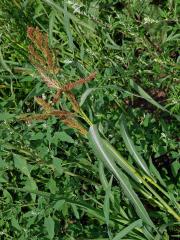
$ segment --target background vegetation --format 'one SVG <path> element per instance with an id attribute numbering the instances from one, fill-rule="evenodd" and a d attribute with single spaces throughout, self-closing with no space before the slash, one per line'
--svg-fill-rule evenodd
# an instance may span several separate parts
<path id="1" fill-rule="evenodd" d="M 49 43 L 56 57 L 57 65 L 61 69 L 57 79 L 63 83 L 72 82 L 95 71 L 97 75 L 95 80 L 73 90 L 82 108 L 92 121 L 98 125 L 100 131 L 131 164 L 132 160 L 121 135 L 120 124 L 120 114 L 124 113 L 128 130 L 134 143 L 153 173 L 160 174 L 159 178 L 171 198 L 170 205 L 176 204 L 179 198 L 178 192 L 179 188 L 179 124 L 178 117 L 180 106 L 179 98 L 180 94 L 180 86 L 178 77 L 179 63 L 180 59 L 178 53 L 179 29 L 178 14 L 179 6 L 176 0 L 157 1 L 151 0 L 142 1 L 138 0 L 111 1 L 105 0 L 94 1 L 72 0 L 66 1 L 56 0 L 1 0 L 0 5 L 0 155 L 0 239 L 33 239 L 62 239 L 66 240 L 83 239 L 130 239 L 134 240 L 155 239 L 148 229 L 144 227 L 129 201 L 109 171 L 102 172 L 102 168 L 90 148 L 87 139 L 83 138 L 77 131 L 69 128 L 53 116 L 47 120 L 25 123 L 19 120 L 19 116 L 24 113 L 42 112 L 40 108 L 34 101 L 34 96 L 41 96 L 49 101 L 54 92 L 42 82 L 29 60 L 28 53 L 29 40 L 26 33 L 28 26 L 37 26 L 44 32 L 48 33 Z M 168 213 L 154 204 L 150 196 L 148 201 L 141 192 L 139 196 L 151 218 L 161 233 L 156 239 L 178 239 L 179 234 L 176 220 Z M 62 106 L 69 107 L 65 95 L 61 102 Z M 104 188 L 102 176 L 109 182 L 109 188 Z"/>

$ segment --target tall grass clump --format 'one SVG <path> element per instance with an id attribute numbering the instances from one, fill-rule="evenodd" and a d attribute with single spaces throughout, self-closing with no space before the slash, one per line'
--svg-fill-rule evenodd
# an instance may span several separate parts
<path id="1" fill-rule="evenodd" d="M 0 203 L 1 207 L 0 220 L 0 239 L 99 239 L 166 240 L 179 238 L 178 228 L 180 219 L 179 192 L 179 133 L 178 67 L 179 59 L 177 54 L 178 30 L 178 4 L 174 1 L 66 1 L 41 0 L 37 1 L 9 1 L 3 0 L 0 4 L 1 37 L 0 60 L 1 64 L 0 97 Z"/>

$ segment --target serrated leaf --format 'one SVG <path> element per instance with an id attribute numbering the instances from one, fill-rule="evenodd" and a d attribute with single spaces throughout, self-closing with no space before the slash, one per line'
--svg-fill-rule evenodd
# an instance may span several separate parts
<path id="1" fill-rule="evenodd" d="M 54 157 L 53 160 L 53 165 L 56 175 L 58 175 L 59 176 L 63 174 L 63 170 L 62 166 L 61 162 L 62 164 L 62 160 L 58 158 Z"/>
<path id="2" fill-rule="evenodd" d="M 71 204 L 74 214 L 77 219 L 80 219 L 79 213 L 76 205 L 75 204 Z"/>
<path id="3" fill-rule="evenodd" d="M 7 112 L 2 112 L 4 113 L 0 113 L 0 121 L 11 120 L 15 117 L 15 114 L 11 114 Z"/>
<path id="4" fill-rule="evenodd" d="M 49 217 L 45 218 L 44 223 L 44 225 L 48 234 L 49 239 L 53 239 L 54 237 L 54 229 L 55 225 L 54 221 L 50 215 Z"/>
<path id="5" fill-rule="evenodd" d="M 52 178 L 51 177 L 47 184 L 47 186 L 52 194 L 55 194 L 56 193 L 58 189 L 56 185 L 56 181 Z"/>
<path id="6" fill-rule="evenodd" d="M 74 143 L 74 141 L 72 137 L 70 136 L 65 132 L 57 132 L 56 134 L 55 132 L 55 136 L 59 139 L 59 141 L 71 143 Z"/>
<path id="7" fill-rule="evenodd" d="M 21 228 L 17 220 L 17 218 L 16 220 L 14 216 L 12 216 L 11 221 L 12 226 L 15 228 L 20 231 L 21 229 Z"/>
<path id="8" fill-rule="evenodd" d="M 26 182 L 25 185 L 25 187 L 24 188 L 31 191 L 35 191 L 38 190 L 37 184 L 36 183 L 32 177 L 29 177 Z M 31 194 L 32 199 L 35 203 L 36 198 L 36 194 L 32 193 Z"/>
<path id="9" fill-rule="evenodd" d="M 23 174 L 29 177 L 30 177 L 30 171 L 29 171 L 26 159 L 20 155 L 16 154 L 13 154 L 14 162 L 15 167 L 20 170 Z"/>
<path id="10" fill-rule="evenodd" d="M 31 140 L 40 140 L 44 138 L 44 134 L 40 132 L 37 133 L 32 135 L 30 139 Z"/>
<path id="11" fill-rule="evenodd" d="M 58 200 L 53 207 L 55 210 L 62 210 L 65 202 L 65 200 Z"/>

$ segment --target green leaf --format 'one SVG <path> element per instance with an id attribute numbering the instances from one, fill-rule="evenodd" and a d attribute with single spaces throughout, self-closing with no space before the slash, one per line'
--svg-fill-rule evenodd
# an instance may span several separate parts
<path id="1" fill-rule="evenodd" d="M 39 132 L 35 134 L 32 134 L 31 138 L 29 139 L 32 140 L 39 140 L 44 139 L 44 134 L 40 132 Z"/>
<path id="2" fill-rule="evenodd" d="M 10 74 L 14 76 L 10 68 L 9 67 L 6 63 L 6 61 L 4 61 L 3 56 L 1 49 L 0 47 L 0 62 L 3 68 L 10 73 Z"/>
<path id="3" fill-rule="evenodd" d="M 2 112 L 4 113 L 0 113 L 0 121 L 11 120 L 15 117 L 15 114 L 11 114 L 7 112 Z"/>
<path id="4" fill-rule="evenodd" d="M 28 167 L 26 159 L 20 155 L 16 154 L 13 154 L 14 162 L 15 167 L 20 170 L 23 174 L 29 177 L 30 177 L 30 173 Z"/>
<path id="5" fill-rule="evenodd" d="M 30 190 L 38 190 L 37 184 L 36 183 L 32 177 L 29 177 L 26 182 L 25 185 L 25 187 L 23 188 Z M 36 194 L 31 193 L 32 200 L 35 202 L 36 198 Z"/>
<path id="6" fill-rule="evenodd" d="M 147 101 L 151 103 L 151 104 L 164 111 L 169 112 L 166 108 L 162 106 L 157 102 L 148 94 L 137 84 L 131 79 L 130 80 L 130 85 L 133 89 L 134 87 L 134 90 L 138 92 L 140 96 L 141 96 Z"/>
<path id="7" fill-rule="evenodd" d="M 120 126 L 121 130 L 121 134 L 125 143 L 126 146 L 131 155 L 134 159 L 136 162 L 147 175 L 151 176 L 151 175 L 147 166 L 147 165 L 141 156 L 138 152 L 132 140 L 131 139 L 127 130 L 126 121 L 124 116 L 122 113 L 121 118 Z"/>
<path id="8" fill-rule="evenodd" d="M 103 143 L 106 147 L 108 149 L 108 153 L 111 158 L 114 159 L 115 162 L 129 175 L 134 179 L 132 180 L 134 180 L 139 183 L 142 183 L 142 181 L 137 172 L 134 168 L 128 161 L 124 159 L 120 153 L 116 151 L 114 147 L 107 141 L 102 138 L 101 138 L 103 142 Z"/>
<path id="9" fill-rule="evenodd" d="M 16 217 L 12 216 L 11 219 L 11 223 L 13 227 L 20 231 L 21 231 L 21 228 L 17 220 L 17 219 L 14 218 Z"/>
<path id="10" fill-rule="evenodd" d="M 63 208 L 63 206 L 65 202 L 65 200 L 58 200 L 53 207 L 55 210 L 62 210 Z"/>
<path id="11" fill-rule="evenodd" d="M 173 176 L 176 177 L 180 169 L 180 162 L 177 160 L 175 161 L 171 164 L 171 168 Z"/>
<path id="12" fill-rule="evenodd" d="M 56 185 L 56 181 L 52 178 L 51 177 L 47 184 L 47 186 L 52 194 L 55 194 L 56 193 L 58 189 Z"/>
<path id="13" fill-rule="evenodd" d="M 92 35 L 94 31 L 94 30 L 90 25 L 85 23 L 85 21 L 82 21 L 73 14 L 72 14 L 69 12 L 67 12 L 68 17 L 73 21 L 80 25 L 85 27 L 91 31 L 92 31 Z M 64 10 L 60 5 L 55 3 L 54 1 L 50 0 L 42 0 L 50 6 L 57 11 L 58 15 L 60 15 L 64 14 Z M 89 22 L 91 22 L 90 19 Z"/>
<path id="14" fill-rule="evenodd" d="M 86 100 L 86 99 L 91 93 L 97 89 L 98 88 L 88 88 L 81 96 L 80 102 L 80 106 L 82 106 Z"/>
<path id="15" fill-rule="evenodd" d="M 107 226 L 109 226 L 109 222 L 110 208 L 110 200 L 109 202 L 111 194 L 111 189 L 113 177 L 113 175 L 112 175 L 110 180 L 107 186 L 106 191 L 104 202 L 103 208 L 105 219 Z"/>
<path id="16" fill-rule="evenodd" d="M 76 205 L 75 204 L 71 204 L 71 206 L 73 210 L 74 214 L 77 219 L 80 219 L 79 213 Z"/>
<path id="17" fill-rule="evenodd" d="M 126 227 L 117 234 L 112 240 L 119 240 L 121 239 L 131 232 L 134 228 L 138 228 L 142 227 L 142 220 L 140 219 L 138 220 L 137 220 L 132 223 L 128 226 Z"/>
<path id="18" fill-rule="evenodd" d="M 50 215 L 48 218 L 45 218 L 44 225 L 48 234 L 49 239 L 53 239 L 54 237 L 54 228 L 55 224 L 53 219 L 52 219 Z"/>
<path id="19" fill-rule="evenodd" d="M 130 80 L 130 86 L 141 96 L 147 101 L 150 103 L 163 111 L 164 111 L 175 117 L 179 122 L 180 120 L 180 116 L 175 115 L 173 114 L 164 107 L 161 105 L 156 101 L 148 94 L 142 89 L 144 88 L 142 88 L 131 79 Z"/>
<path id="20" fill-rule="evenodd" d="M 151 159 L 150 160 L 150 170 L 152 173 L 159 181 L 162 185 L 162 186 L 167 187 L 166 184 L 162 178 L 159 172 L 154 165 Z"/>
<path id="21" fill-rule="evenodd" d="M 56 12 L 52 11 L 51 12 L 49 15 L 49 35 L 48 33 L 49 37 L 49 40 L 50 46 L 53 46 L 53 31 L 54 25 L 56 18 L 55 17 L 55 13 Z"/>
<path id="22" fill-rule="evenodd" d="M 56 174 L 56 175 L 61 176 L 63 174 L 62 161 L 61 159 L 54 157 L 53 158 L 53 164 L 54 170 Z"/>
<path id="23" fill-rule="evenodd" d="M 70 26 L 69 17 L 67 9 L 67 4 L 64 0 L 64 27 L 68 37 L 68 41 L 70 49 L 73 51 L 75 47 L 74 43 L 73 42 L 73 38 L 71 32 Z"/>
<path id="24" fill-rule="evenodd" d="M 74 143 L 74 141 L 72 137 L 70 136 L 65 132 L 59 132 L 55 133 L 55 135 L 59 140 L 63 142 Z"/>
<path id="25" fill-rule="evenodd" d="M 88 137 L 90 141 L 90 144 L 92 148 L 94 153 L 98 158 L 99 159 L 104 162 L 106 166 L 114 175 L 119 182 L 125 194 L 128 198 L 131 203 L 133 204 L 138 215 L 144 222 L 154 228 L 156 228 L 155 227 L 148 214 L 142 203 L 132 187 L 127 176 L 118 168 L 115 162 L 111 157 L 109 153 L 109 151 L 103 142 L 99 134 L 96 126 L 92 125 L 89 130 L 89 134 Z"/>

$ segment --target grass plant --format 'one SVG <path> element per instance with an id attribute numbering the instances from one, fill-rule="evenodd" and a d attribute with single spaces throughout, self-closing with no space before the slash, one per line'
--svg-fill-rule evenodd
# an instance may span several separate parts
<path id="1" fill-rule="evenodd" d="M 103 240 L 107 239 L 116 240 L 120 239 L 137 240 L 173 240 L 179 238 L 180 207 L 179 202 L 179 83 L 178 75 L 179 67 L 178 43 L 179 39 L 178 4 L 177 0 L 157 1 L 150 0 L 144 1 L 126 1 L 94 0 L 66 1 L 42 0 L 34 1 L 2 0 L 0 4 L 1 41 L 0 50 L 0 126 L 0 204 L 1 208 L 0 219 L 0 239 L 24 239 Z"/>

